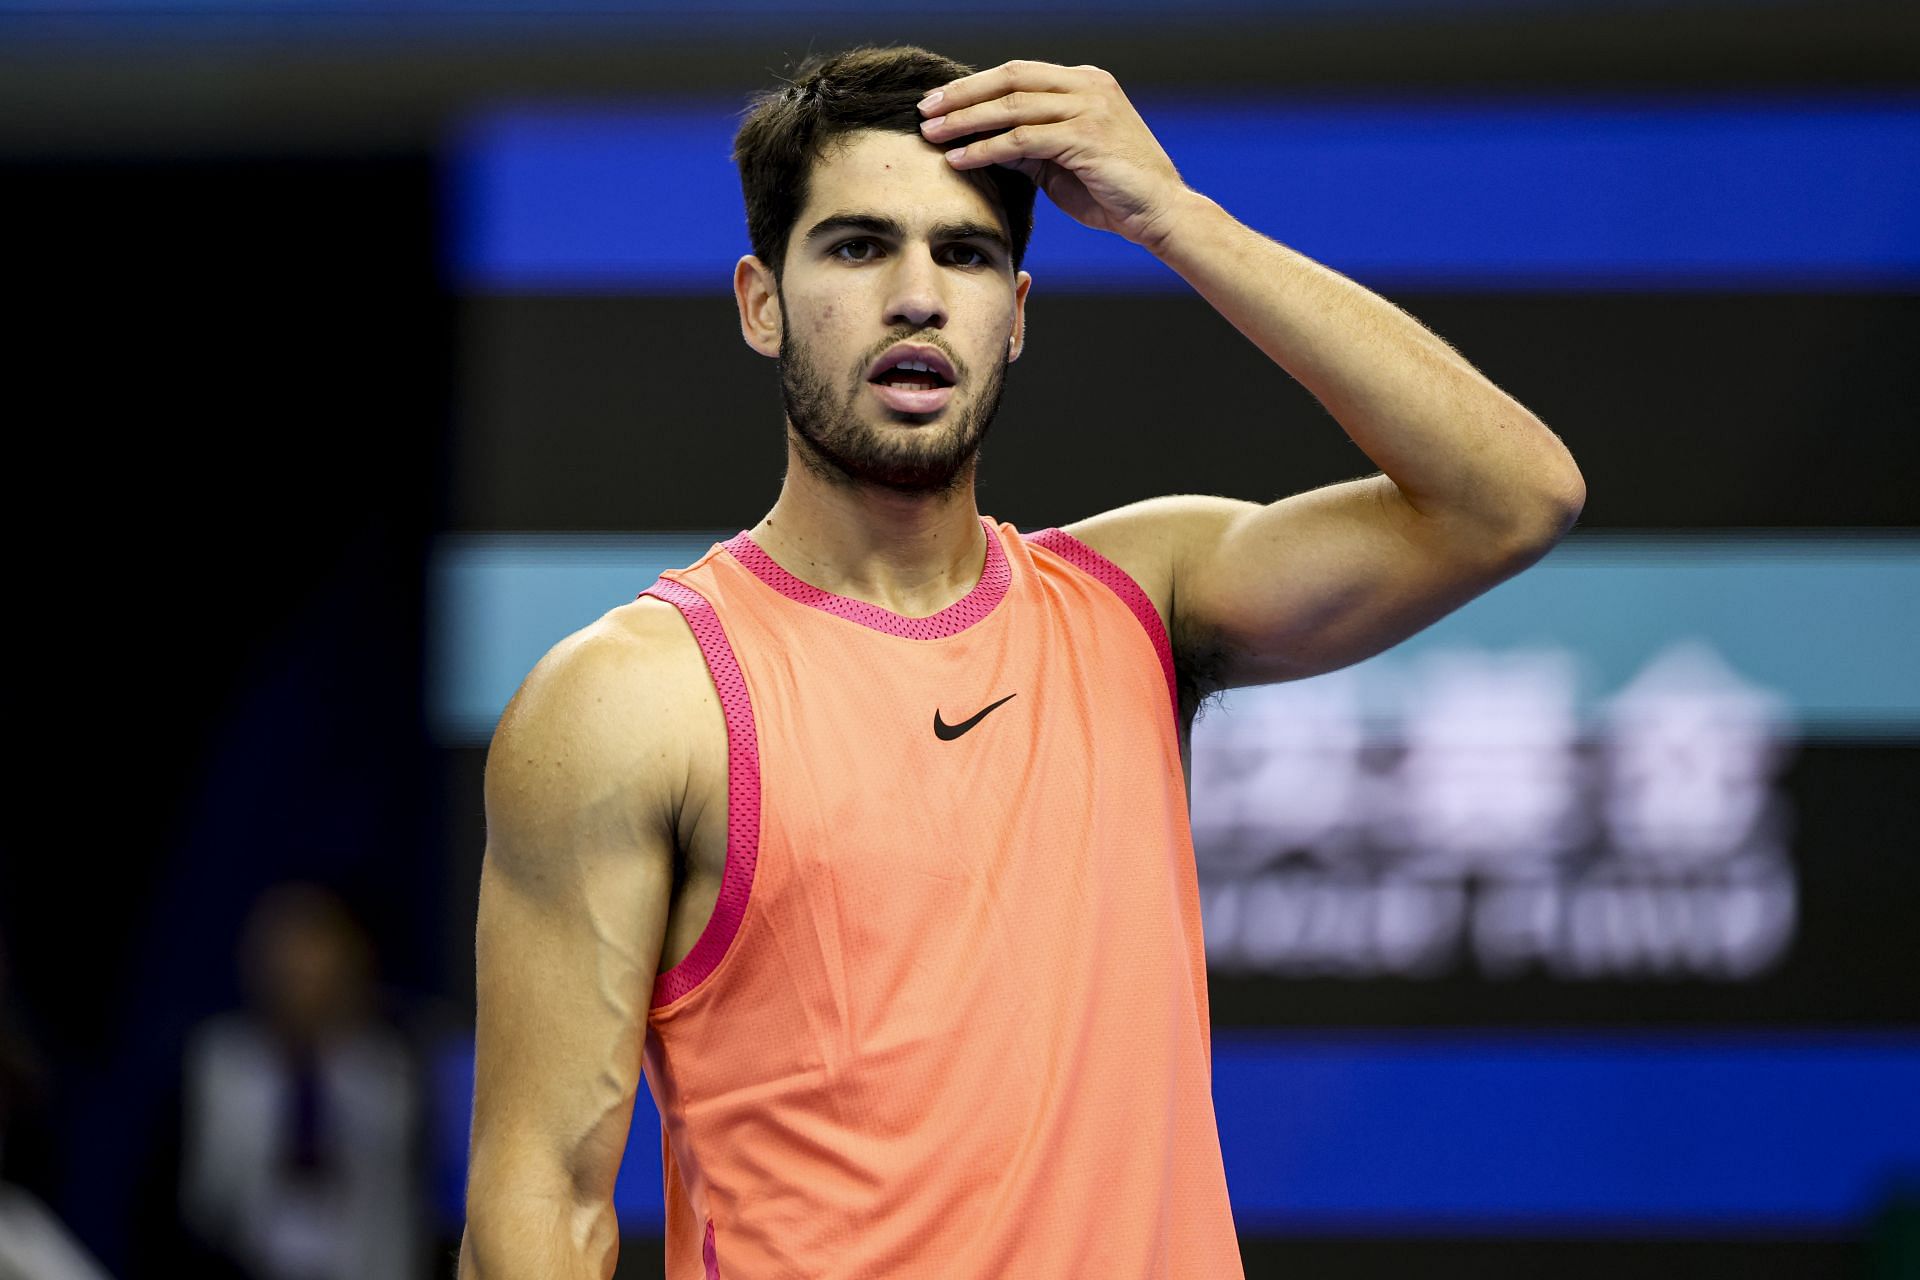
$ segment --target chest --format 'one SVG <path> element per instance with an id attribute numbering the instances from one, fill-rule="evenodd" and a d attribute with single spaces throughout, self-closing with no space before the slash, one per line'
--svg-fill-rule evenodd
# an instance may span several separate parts
<path id="1" fill-rule="evenodd" d="M 676 823 L 676 869 L 662 972 L 690 952 L 710 920 L 726 873 L 731 806 L 750 794 L 758 804 L 756 841 L 786 871 L 813 884 L 857 885 L 879 896 L 901 883 L 994 883 L 1012 889 L 995 860 L 1046 852 L 1138 809 L 1151 826 L 1185 803 L 1164 798 L 1168 785 L 1181 790 L 1186 735 L 1169 751 L 1165 682 L 1131 615 L 1106 628 L 1066 627 L 1044 618 L 1008 644 L 937 653 L 857 652 L 862 635 L 830 645 L 745 633 L 737 650 L 751 693 L 753 787 L 730 775 L 726 720 L 716 700 L 689 729 L 687 790 Z M 766 889 L 773 867 L 762 867 L 753 891 Z"/>

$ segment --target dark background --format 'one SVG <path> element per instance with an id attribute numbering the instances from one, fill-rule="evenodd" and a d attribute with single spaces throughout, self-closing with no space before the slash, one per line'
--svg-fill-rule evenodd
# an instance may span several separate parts
<path id="1" fill-rule="evenodd" d="M 339 885 L 374 933 L 393 1006 L 422 1037 L 468 1018 L 481 750 L 434 746 L 424 727 L 425 573 L 434 535 L 445 530 L 735 529 L 750 526 L 773 500 L 781 466 L 775 375 L 746 361 L 723 282 L 708 299 L 458 296 L 440 265 L 442 139 L 466 109 L 501 96 L 759 89 L 808 48 L 909 39 L 982 67 L 1016 56 L 1107 66 L 1129 87 L 1512 90 L 1914 88 L 1920 57 L 1912 6 L 1779 4 L 1448 10 L 1054 27 L 783 18 L 727 32 L 592 19 L 435 24 L 0 13 L 0 185 L 14 345 L 8 365 L 16 783 L 0 866 L 0 926 L 21 1007 L 55 1072 L 51 1109 L 7 1144 L 8 1175 L 40 1192 L 117 1275 L 159 1275 L 168 1256 L 167 1182 L 181 1036 L 196 1020 L 239 999 L 233 940 L 244 907 L 265 884 L 305 876 Z M 1855 294 L 1394 296 L 1561 434 L 1589 479 L 1582 529 L 1910 528 L 1915 522 L 1916 298 Z M 1043 300 L 1048 357 L 1015 365 L 982 469 L 980 509 L 1028 529 L 1155 493 L 1182 490 L 1268 499 L 1373 470 L 1326 414 L 1197 297 Z M 1805 871 L 1804 893 L 1845 897 L 1844 937 L 1813 934 L 1762 994 L 1763 1019 L 1822 1025 L 1911 1025 L 1914 876 L 1872 856 L 1914 825 L 1915 747 L 1821 742 L 1802 748 L 1793 793 L 1860 835 Z M 1245 1241 L 1249 1275 L 1865 1275 L 1862 1237 L 1811 1241 Z M 1480 1002 L 1493 1024 L 1752 1021 L 1701 990 L 1578 993 L 1522 982 Z M 1401 987 L 1292 983 L 1288 1015 L 1302 1025 L 1419 1025 L 1448 1003 Z M 1217 1023 L 1271 1016 L 1256 984 L 1215 979 Z M 1218 372 L 1217 402 L 1202 418 L 1166 362 Z M 655 1244 L 629 1241 L 622 1273 L 658 1274 Z M 633 431 L 640 413 L 677 431 Z"/>

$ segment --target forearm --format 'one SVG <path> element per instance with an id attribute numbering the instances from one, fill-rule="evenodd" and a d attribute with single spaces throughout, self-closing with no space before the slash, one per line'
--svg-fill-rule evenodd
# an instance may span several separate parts
<path id="1" fill-rule="evenodd" d="M 1570 453 L 1550 429 L 1411 316 L 1348 278 L 1247 227 L 1204 195 L 1191 191 L 1151 249 L 1255 345 L 1310 391 L 1422 515 L 1467 519 L 1520 536 L 1560 536 L 1584 503 L 1584 484 Z"/>
<path id="2" fill-rule="evenodd" d="M 470 1200 L 468 1219 L 461 1242 L 458 1280 L 607 1280 L 614 1271 L 619 1246 L 617 1223 L 610 1203 L 592 1212 L 553 1199 L 524 1197 L 510 1200 L 497 1198 L 487 1205 Z"/>

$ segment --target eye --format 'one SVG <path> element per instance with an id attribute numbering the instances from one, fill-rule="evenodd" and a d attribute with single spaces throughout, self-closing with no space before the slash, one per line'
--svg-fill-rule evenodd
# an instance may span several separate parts
<path id="1" fill-rule="evenodd" d="M 846 262 L 865 262 L 873 260 L 871 255 L 859 257 L 841 257 L 841 250 L 857 245 L 862 245 L 871 249 L 876 247 L 872 240 L 864 238 L 856 238 L 841 242 L 829 250 L 829 255 Z M 972 255 L 977 261 L 965 265 L 987 265 L 990 261 L 988 255 L 971 246 L 961 244 L 952 247 L 959 252 Z"/>
<path id="2" fill-rule="evenodd" d="M 831 256 L 839 256 L 841 250 L 854 245 L 864 245 L 870 248 L 874 246 L 871 241 L 863 239 L 854 239 L 842 242 L 829 251 Z M 863 258 L 842 258 L 843 261 L 863 261 L 868 260 Z"/>

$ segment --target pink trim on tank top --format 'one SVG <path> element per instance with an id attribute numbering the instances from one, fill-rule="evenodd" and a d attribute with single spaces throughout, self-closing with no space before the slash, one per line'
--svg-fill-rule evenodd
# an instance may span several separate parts
<path id="1" fill-rule="evenodd" d="M 658 597 L 678 609 L 691 628 L 708 667 L 722 705 L 728 740 L 728 824 L 723 881 L 713 912 L 694 948 L 675 966 L 656 978 L 650 1008 L 656 1008 L 674 1001 L 698 985 L 719 963 L 740 926 L 752 885 L 757 858 L 761 807 L 760 769 L 755 725 L 747 686 L 734 653 L 712 605 L 694 589 L 662 577 L 638 595 Z"/>
<path id="2" fill-rule="evenodd" d="M 782 567 L 743 531 L 722 544 L 731 555 L 765 584 L 791 599 L 887 634 L 914 639 L 939 639 L 964 631 L 988 615 L 1007 592 L 1012 574 L 997 529 L 990 518 L 983 516 L 979 518 L 988 539 L 982 575 L 966 596 L 933 615 L 914 619 L 869 603 L 833 593 L 801 581 Z"/>
<path id="3" fill-rule="evenodd" d="M 721 1280 L 716 1251 L 714 1223 L 708 1217 L 703 1244 L 703 1260 L 705 1271 L 705 1280 Z"/>
<path id="4" fill-rule="evenodd" d="M 1172 648 L 1163 622 L 1151 599 L 1130 575 L 1082 541 L 1055 526 L 1023 535 L 1027 542 L 1052 552 L 1106 585 L 1127 605 L 1146 632 L 1162 666 L 1177 727 L 1179 720 L 1179 699 Z"/>

